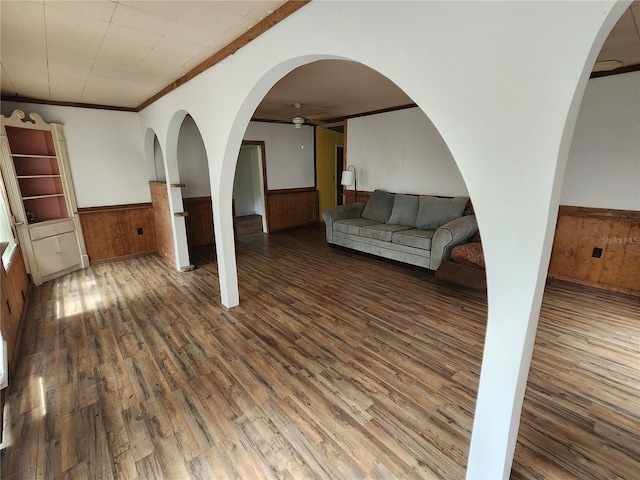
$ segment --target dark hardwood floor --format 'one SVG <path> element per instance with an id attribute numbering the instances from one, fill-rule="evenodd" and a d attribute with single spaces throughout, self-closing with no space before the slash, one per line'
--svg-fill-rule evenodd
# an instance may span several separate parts
<path id="1" fill-rule="evenodd" d="M 241 306 L 229 310 L 220 305 L 214 249 L 209 247 L 193 249 L 194 272 L 178 273 L 156 255 L 100 264 L 35 287 L 29 305 L 19 370 L 11 382 L 1 463 L 3 479 L 29 479 L 308 479 L 464 478 L 485 329 L 486 297 L 481 293 L 441 283 L 426 271 L 326 246 L 323 229 L 317 226 L 272 234 L 246 236 L 237 245 Z M 555 281 L 546 290 L 512 473 L 512 478 L 584 479 L 637 478 L 640 471 L 640 327 L 638 298 Z"/>
<path id="2" fill-rule="evenodd" d="M 263 233 L 262 216 L 255 214 L 251 215 L 247 215 L 236 217 L 235 221 L 236 223 L 236 227 L 237 237 L 240 238 L 248 236 L 264 234 Z"/>

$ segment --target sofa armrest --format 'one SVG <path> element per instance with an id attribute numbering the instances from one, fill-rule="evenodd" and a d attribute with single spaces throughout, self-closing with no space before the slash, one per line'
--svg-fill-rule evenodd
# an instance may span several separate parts
<path id="1" fill-rule="evenodd" d="M 323 218 L 325 222 L 326 230 L 326 238 L 328 243 L 333 243 L 332 239 L 333 233 L 333 222 L 337 220 L 356 218 L 359 218 L 366 204 L 365 202 L 356 202 L 345 204 L 323 211 Z"/>
<path id="2" fill-rule="evenodd" d="M 457 245 L 464 243 L 474 235 L 478 229 L 475 215 L 466 215 L 453 220 L 442 226 L 437 230 L 432 239 L 431 246 L 430 269 L 436 271 L 442 262 L 450 259 L 451 250 Z"/>

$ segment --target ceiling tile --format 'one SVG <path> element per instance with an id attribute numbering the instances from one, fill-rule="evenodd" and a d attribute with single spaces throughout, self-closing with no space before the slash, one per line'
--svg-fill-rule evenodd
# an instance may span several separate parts
<path id="1" fill-rule="evenodd" d="M 11 80 L 11 83 L 16 90 L 9 92 L 2 92 L 11 95 L 16 95 L 34 98 L 50 99 L 48 83 L 44 83 L 39 80 L 42 78 L 47 78 L 47 72 L 46 68 L 32 65 L 28 63 L 17 68 L 12 68 L 11 64 L 5 65 L 3 61 L 3 66 Z M 5 88 L 3 83 L 3 89 Z"/>
<path id="2" fill-rule="evenodd" d="M 635 22 L 639 37 L 640 35 L 640 1 L 636 1 L 631 5 L 630 9 Z"/>
<path id="3" fill-rule="evenodd" d="M 121 81 L 125 79 L 130 75 L 134 68 L 133 66 L 106 60 L 96 60 L 91 69 L 90 76 L 97 76 L 102 78 L 117 79 Z"/>
<path id="4" fill-rule="evenodd" d="M 115 24 L 112 23 L 109 27 L 104 40 L 110 40 L 124 44 L 138 47 L 153 48 L 163 36 L 163 35 L 146 32 L 129 27 Z"/>
<path id="5" fill-rule="evenodd" d="M 57 0 L 56 2 L 47 2 L 47 7 L 50 7 L 61 10 L 74 15 L 78 15 L 95 20 L 106 22 L 110 22 L 118 2 L 110 1 L 67 1 Z"/>
<path id="6" fill-rule="evenodd" d="M 23 26 L 26 28 L 31 27 L 41 28 L 44 24 L 44 6 L 42 2 L 12 1 L 1 1 L 0 8 L 2 15 L 1 23 L 2 29 Z"/>
<path id="7" fill-rule="evenodd" d="M 46 62 L 47 52 L 47 48 L 44 36 L 40 37 L 31 36 L 26 38 L 12 35 L 11 38 L 5 38 L 4 31 L 1 39 L 2 49 L 3 52 L 9 52 L 27 57 L 33 58 L 36 61 L 42 60 Z"/>
<path id="8" fill-rule="evenodd" d="M 7 52 L 40 58 L 46 58 L 46 43 L 44 21 L 44 5 L 30 2 L 12 2 L 2 1 L 0 5 L 1 10 L 0 37 L 3 53 Z"/>
<path id="9" fill-rule="evenodd" d="M 200 45 L 193 44 L 172 38 L 165 37 L 158 43 L 146 60 L 154 59 L 160 63 L 167 65 L 171 65 L 182 66 L 192 58 L 198 55 L 203 51 L 204 47 Z"/>
<path id="10" fill-rule="evenodd" d="M 51 79 L 58 78 L 68 80 L 73 79 L 77 79 L 84 82 L 91 72 L 91 66 L 89 65 L 68 64 L 60 62 L 56 62 L 48 65 Z"/>
<path id="11" fill-rule="evenodd" d="M 213 29 L 209 30 L 180 21 L 175 21 L 170 27 L 165 36 L 167 38 L 178 40 L 183 42 L 201 46 L 214 46 L 220 42 L 219 32 Z"/>
<path id="12" fill-rule="evenodd" d="M 62 63 L 89 67 L 93 64 L 95 51 L 91 48 L 85 45 L 79 44 L 68 39 L 55 42 L 49 42 L 48 61 L 50 65 L 60 62 Z"/>
<path id="13" fill-rule="evenodd" d="M 598 61 L 613 60 L 621 60 L 626 65 L 640 64 L 640 37 L 638 31 L 638 27 L 634 18 L 635 12 L 634 7 L 638 8 L 640 4 L 635 2 L 631 8 L 624 13 L 615 26 L 615 35 L 611 35 L 604 44 L 598 56 Z"/>
<path id="14" fill-rule="evenodd" d="M 43 70 L 46 76 L 47 64 L 46 58 L 35 60 L 31 57 L 12 53 L 3 53 L 2 58 L 2 64 L 9 74 L 13 74 L 13 70 L 27 70 L 33 68 L 37 68 Z"/>
<path id="15" fill-rule="evenodd" d="M 85 16 L 77 12 L 72 12 L 60 9 L 55 7 L 56 2 L 51 2 L 46 4 L 45 9 L 45 17 L 47 33 L 47 40 L 63 35 L 69 36 L 69 32 L 73 32 L 73 37 L 76 42 L 89 42 L 95 45 L 99 45 L 106 33 L 109 24 L 105 21 L 95 19 L 90 16 Z"/>
<path id="16" fill-rule="evenodd" d="M 138 46 L 107 39 L 105 39 L 100 48 L 96 57 L 96 61 L 110 61 L 132 66 L 136 66 L 147 56 L 152 52 L 152 48 Z"/>
<path id="17" fill-rule="evenodd" d="M 56 101 L 69 102 L 80 102 L 82 97 L 82 93 L 85 85 L 84 81 L 77 79 L 67 79 L 54 77 L 50 83 L 50 87 L 51 97 L 56 99 Z"/>
<path id="18" fill-rule="evenodd" d="M 102 103 L 106 105 L 110 104 L 112 95 L 115 93 L 122 82 L 119 80 L 101 77 L 93 75 L 88 78 L 88 79 L 83 91 L 81 99 L 82 102 L 93 103 Z"/>
<path id="19" fill-rule="evenodd" d="M 227 29 L 229 25 L 246 21 L 243 17 L 222 9 L 217 6 L 217 2 L 189 2 L 188 8 L 180 15 L 179 20 L 183 22 L 209 30 L 222 33 Z"/>
<path id="20" fill-rule="evenodd" d="M 4 65 L 0 65 L 1 69 L 0 70 L 0 84 L 2 87 L 2 92 L 11 92 L 15 94 L 16 89 L 14 84 L 11 78 L 4 68 Z"/>
<path id="21" fill-rule="evenodd" d="M 182 12 L 187 8 L 189 1 L 167 1 L 163 0 L 159 1 L 139 0 L 130 1 L 126 0 L 120 0 L 119 4 L 139 10 L 144 12 L 151 13 L 155 15 L 159 15 L 172 20 L 178 19 Z"/>
<path id="22" fill-rule="evenodd" d="M 217 50 L 213 48 L 204 47 L 199 54 L 195 56 L 190 60 L 186 63 L 182 65 L 182 69 L 185 73 L 190 71 L 195 68 L 202 63 L 215 54 Z"/>
<path id="23" fill-rule="evenodd" d="M 163 35 L 167 31 L 171 24 L 172 20 L 162 16 L 127 6 L 123 4 L 118 4 L 112 19 L 112 24 L 120 25 L 142 31 L 159 35 Z"/>
<path id="24" fill-rule="evenodd" d="M 50 62 L 60 61 L 71 64 L 91 65 L 94 61 L 98 46 L 87 42 L 78 42 L 66 35 L 61 35 L 48 39 L 48 57 Z"/>
<path id="25" fill-rule="evenodd" d="M 262 1 L 258 2 L 255 2 L 256 4 L 252 10 L 245 15 L 248 18 L 253 20 L 254 22 L 266 17 L 276 10 L 286 2 L 276 1 Z"/>
<path id="26" fill-rule="evenodd" d="M 216 1 L 217 7 L 240 16 L 246 16 L 253 10 L 262 3 L 266 4 L 270 2 L 264 1 Z M 271 2 L 272 3 L 286 3 L 284 2 Z"/>

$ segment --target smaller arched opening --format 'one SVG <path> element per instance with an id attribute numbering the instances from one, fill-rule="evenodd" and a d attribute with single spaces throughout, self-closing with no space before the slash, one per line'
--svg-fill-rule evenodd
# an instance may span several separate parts
<path id="1" fill-rule="evenodd" d="M 213 217 L 209 171 L 206 151 L 201 133 L 195 121 L 191 115 L 185 115 L 179 130 L 177 142 L 177 162 L 181 187 L 183 209 L 189 215 L 185 217 L 187 240 L 190 257 L 198 250 L 210 250 L 214 247 Z"/>

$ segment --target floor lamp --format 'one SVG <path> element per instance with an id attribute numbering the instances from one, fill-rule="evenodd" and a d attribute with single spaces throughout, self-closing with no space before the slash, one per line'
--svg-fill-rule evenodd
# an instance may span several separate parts
<path id="1" fill-rule="evenodd" d="M 344 186 L 349 186 L 354 185 L 354 202 L 358 201 L 357 200 L 357 191 L 356 170 L 353 165 L 349 165 L 346 170 L 342 171 L 341 184 Z"/>

